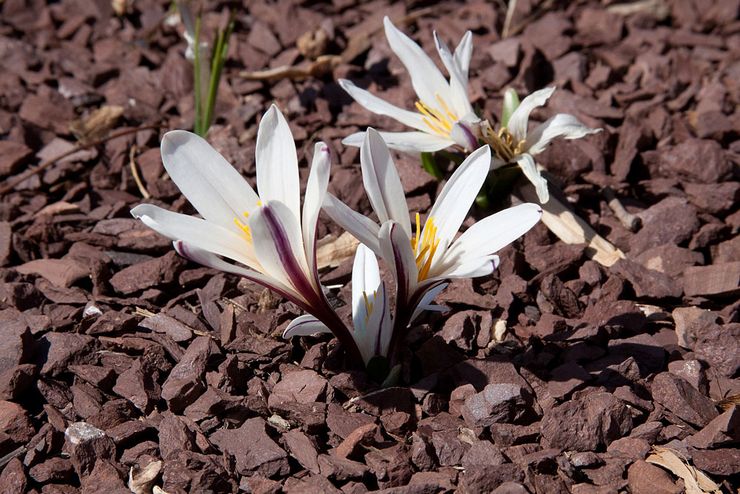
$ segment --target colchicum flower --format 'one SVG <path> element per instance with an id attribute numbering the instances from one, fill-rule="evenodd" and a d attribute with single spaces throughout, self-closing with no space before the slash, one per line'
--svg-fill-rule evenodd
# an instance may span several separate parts
<path id="1" fill-rule="evenodd" d="M 390 313 L 390 307 L 385 286 L 381 280 L 377 259 L 370 249 L 359 243 L 355 256 L 352 271 L 352 316 L 354 328 L 352 334 L 366 366 L 376 357 L 387 357 L 393 328 L 393 323 Z M 294 320 L 286 329 L 283 334 L 284 338 L 331 332 L 321 321 L 310 315 L 304 315 Z"/>
<path id="2" fill-rule="evenodd" d="M 485 276 L 493 272 L 499 263 L 495 253 L 524 234 L 537 223 L 541 215 L 540 206 L 533 204 L 522 204 L 492 215 L 476 223 L 459 236 L 455 238 L 488 174 L 491 156 L 487 145 L 472 152 L 455 171 L 443 188 L 422 226 L 420 215 L 415 214 L 415 229 L 412 230 L 409 212 L 398 173 L 387 146 L 378 132 L 370 128 L 366 132 L 360 155 L 363 183 L 373 209 L 377 215 L 380 224 L 352 210 L 331 194 L 326 195 L 324 209 L 332 219 L 387 262 L 393 270 L 398 285 L 394 337 L 417 315 L 420 309 L 427 309 L 432 298 L 441 290 L 440 285 L 449 279 Z"/>
<path id="3" fill-rule="evenodd" d="M 319 320 L 334 333 L 350 354 L 359 359 L 359 352 L 349 331 L 328 303 L 319 280 L 316 262 L 316 232 L 319 213 L 328 186 L 330 163 L 329 148 L 323 143 L 316 143 L 301 216 L 299 175 L 296 149 L 292 134 L 282 113 L 273 105 L 264 116 L 259 125 L 256 144 L 257 194 L 243 177 L 215 150 L 201 137 L 186 131 L 170 131 L 163 137 L 161 148 L 162 159 L 166 171 L 202 218 L 171 212 L 150 204 L 141 204 L 130 212 L 151 228 L 174 241 L 175 248 L 182 256 L 208 267 L 243 276 L 277 292 Z"/>
<path id="4" fill-rule="evenodd" d="M 408 152 L 432 152 L 456 145 L 468 151 L 478 148 L 479 126 L 480 120 L 474 112 L 467 94 L 469 64 L 472 53 L 472 32 L 466 32 L 453 54 L 435 31 L 434 38 L 441 59 L 450 77 L 448 82 L 434 63 L 414 41 L 400 31 L 385 16 L 384 23 L 386 36 L 391 49 L 399 58 L 411 76 L 412 85 L 418 97 L 415 105 L 417 112 L 402 109 L 358 87 L 348 80 L 339 80 L 340 85 L 362 106 L 374 113 L 390 117 L 417 131 L 405 132 L 381 132 L 382 137 L 390 148 Z M 360 146 L 363 141 L 363 131 L 343 139 L 345 145 Z"/>
<path id="5" fill-rule="evenodd" d="M 518 164 L 525 176 L 535 187 L 539 201 L 543 204 L 549 201 L 549 193 L 546 179 L 542 176 L 535 161 L 534 156 L 542 152 L 554 138 L 576 139 L 601 131 L 601 129 L 592 129 L 581 123 L 575 116 L 568 114 L 557 114 L 538 126 L 529 135 L 527 130 L 530 113 L 536 108 L 544 105 L 555 90 L 554 86 L 536 91 L 525 98 L 520 103 L 516 92 L 510 88 L 505 91 L 500 129 L 496 133 L 486 121 L 481 126 L 484 141 L 493 148 L 495 155 L 491 167 L 495 169 L 511 163 Z"/>

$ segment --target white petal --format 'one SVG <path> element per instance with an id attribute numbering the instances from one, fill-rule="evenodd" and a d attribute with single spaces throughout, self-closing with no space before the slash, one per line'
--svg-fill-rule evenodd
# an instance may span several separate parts
<path id="1" fill-rule="evenodd" d="M 356 147 L 360 147 L 364 141 L 365 136 L 365 132 L 364 131 L 360 132 L 356 132 L 344 138 L 341 142 L 346 146 Z"/>
<path id="2" fill-rule="evenodd" d="M 318 276 L 316 268 L 316 234 L 318 218 L 327 190 L 330 172 L 330 152 L 328 147 L 324 142 L 319 142 L 314 147 L 313 160 L 307 182 L 303 208 L 302 223 L 302 230 L 309 271 L 317 280 Z"/>
<path id="3" fill-rule="evenodd" d="M 418 270 L 415 257 L 410 244 L 410 239 L 399 225 L 392 220 L 383 224 L 380 229 L 380 244 L 382 252 L 382 257 L 391 267 L 395 275 L 398 303 L 402 305 L 407 303 L 413 296 L 417 288 L 418 280 Z M 406 309 L 397 305 L 396 310 L 401 311 Z"/>
<path id="4" fill-rule="evenodd" d="M 454 59 L 459 68 L 460 72 L 463 77 L 465 82 L 465 86 L 467 86 L 470 61 L 472 56 L 473 44 L 473 36 L 471 31 L 466 31 L 460 42 L 455 50 Z"/>
<path id="5" fill-rule="evenodd" d="M 488 256 L 471 260 L 457 266 L 452 270 L 444 275 L 447 279 L 466 278 L 472 278 L 490 275 L 498 267 L 499 259 L 496 255 Z"/>
<path id="6" fill-rule="evenodd" d="M 223 256 L 259 270 L 260 266 L 247 239 L 217 224 L 198 218 L 169 211 L 150 204 L 142 204 L 132 209 L 131 214 L 136 218 L 142 220 L 148 227 L 173 240 L 182 240 L 197 248 Z"/>
<path id="7" fill-rule="evenodd" d="M 412 85 L 420 100 L 425 104 L 433 108 L 443 111 L 436 99 L 437 94 L 445 97 L 449 92 L 449 85 L 435 64 L 423 50 L 412 40 L 393 25 L 388 17 L 384 17 L 384 23 L 386 36 L 391 48 L 406 68 L 411 78 Z"/>
<path id="8" fill-rule="evenodd" d="M 547 180 L 541 175 L 533 158 L 530 154 L 526 153 L 515 158 L 525 176 L 535 187 L 538 198 L 541 204 L 547 203 L 549 199 L 549 193 Z"/>
<path id="9" fill-rule="evenodd" d="M 374 95 L 368 91 L 360 88 L 350 81 L 345 79 L 340 79 L 338 82 L 345 91 L 362 106 L 373 113 L 390 117 L 410 127 L 421 130 L 427 128 L 422 119 L 422 115 L 418 113 L 400 108 Z"/>
<path id="10" fill-rule="evenodd" d="M 173 244 L 177 252 L 183 257 L 199 264 L 225 272 L 245 277 L 272 290 L 305 309 L 308 308 L 300 296 L 291 288 L 281 283 L 276 279 L 253 270 L 229 263 L 225 261 L 213 253 L 199 248 L 182 240 L 176 240 Z"/>
<path id="11" fill-rule="evenodd" d="M 312 315 L 306 314 L 296 318 L 287 326 L 282 335 L 282 339 L 288 339 L 295 336 L 311 336 L 311 335 L 327 333 L 331 334 L 331 330 Z"/>
<path id="12" fill-rule="evenodd" d="M 471 114 L 473 110 L 468 98 L 467 87 L 467 78 L 463 76 L 458 65 L 448 47 L 435 31 L 433 34 L 437 50 L 444 65 L 450 77 L 449 90 L 450 103 L 459 117 Z"/>
<path id="13" fill-rule="evenodd" d="M 254 212 L 249 219 L 256 256 L 263 268 L 263 272 L 277 279 L 282 283 L 293 288 L 309 301 L 317 292 L 313 276 L 309 274 L 300 229 L 298 221 L 283 203 L 275 201 L 268 203 Z"/>
<path id="14" fill-rule="evenodd" d="M 463 147 L 467 152 L 477 148 L 479 145 L 478 139 L 470 128 L 470 124 L 460 121 L 454 123 L 449 136 L 456 141 L 455 142 Z"/>
<path id="15" fill-rule="evenodd" d="M 446 307 L 432 303 L 434 299 L 448 286 L 448 283 L 441 283 L 434 286 L 427 291 L 422 297 L 419 303 L 415 309 L 410 320 L 410 324 L 414 322 L 417 317 L 424 311 L 429 311 L 442 312 L 446 311 Z"/>
<path id="16" fill-rule="evenodd" d="M 361 242 L 367 246 L 377 255 L 382 256 L 378 238 L 379 234 L 379 226 L 372 220 L 346 206 L 343 202 L 330 193 L 324 198 L 323 209 L 333 221 L 351 234 Z"/>
<path id="17" fill-rule="evenodd" d="M 402 152 L 409 153 L 434 152 L 454 145 L 457 142 L 451 138 L 425 132 L 417 131 L 409 132 L 378 132 L 390 149 L 394 149 Z M 349 140 L 358 134 L 354 134 L 346 139 L 342 142 L 347 145 L 355 145 Z"/>
<path id="18" fill-rule="evenodd" d="M 545 104 L 556 89 L 553 87 L 549 87 L 534 92 L 522 100 L 518 107 L 513 111 L 506 127 L 517 142 L 526 139 L 527 135 L 527 127 L 530 114 L 534 109 Z"/>
<path id="19" fill-rule="evenodd" d="M 491 155 L 489 146 L 484 145 L 469 155 L 455 171 L 440 193 L 428 217 L 434 217 L 435 224 L 438 229 L 437 234 L 441 248 L 437 252 L 441 252 L 450 244 L 468 213 L 487 176 L 490 166 Z"/>
<path id="20" fill-rule="evenodd" d="M 205 139 L 187 131 L 178 130 L 169 132 L 162 138 L 161 153 L 164 166 L 173 181 L 199 213 L 207 220 L 218 224 L 235 232 L 239 231 L 234 222 L 235 218 L 243 219 L 243 213 L 252 211 L 257 205 L 259 198 L 252 188 L 233 166 L 228 163 Z"/>
<path id="21" fill-rule="evenodd" d="M 390 314 L 390 306 L 385 285 L 381 284 L 378 288 L 373 300 L 373 309 L 368 322 L 368 337 L 372 338 L 373 344 L 373 356 L 377 355 L 386 357 L 392 335 L 393 323 Z"/>
<path id="22" fill-rule="evenodd" d="M 381 224 L 391 219 L 399 223 L 409 236 L 411 235 L 411 227 L 405 195 L 397 170 L 386 144 L 378 133 L 373 128 L 368 128 L 361 150 L 360 158 L 362 173 L 363 184 L 372 206 L 378 217 Z"/>
<path id="23" fill-rule="evenodd" d="M 562 137 L 566 139 L 574 139 L 581 138 L 587 135 L 600 132 L 603 129 L 595 129 L 586 126 L 578 120 L 575 116 L 568 114 L 557 114 L 545 122 L 537 127 L 533 131 L 527 138 L 525 146 L 529 154 L 535 155 L 543 151 L 552 139 L 558 137 Z"/>
<path id="24" fill-rule="evenodd" d="M 530 203 L 525 203 L 504 210 L 489 216 L 477 222 L 462 234 L 452 245 L 445 256 L 444 263 L 449 264 L 455 263 L 460 264 L 466 263 L 470 259 L 475 260 L 491 255 L 505 247 L 529 231 L 539 220 L 542 214 L 542 210 L 540 206 Z"/>
<path id="25" fill-rule="evenodd" d="M 353 263 L 352 276 L 352 312 L 354 331 L 360 338 L 355 338 L 362 347 L 374 338 L 367 333 L 380 329 L 369 324 L 372 314 L 368 312 L 368 306 L 366 302 L 366 297 L 369 304 L 374 304 L 375 296 L 381 285 L 379 269 L 376 257 L 369 248 L 360 243 L 357 249 Z"/>
<path id="26" fill-rule="evenodd" d="M 271 201 L 279 201 L 286 205 L 298 221 L 300 217 L 300 189 L 297 157 L 295 145 L 291 131 L 283 115 L 273 104 L 260 122 L 257 134 L 256 151 L 257 188 L 263 203 Z"/>

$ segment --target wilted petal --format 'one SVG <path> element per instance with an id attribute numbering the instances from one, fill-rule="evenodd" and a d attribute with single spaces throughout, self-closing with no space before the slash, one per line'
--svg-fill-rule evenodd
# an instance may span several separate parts
<path id="1" fill-rule="evenodd" d="M 253 211 L 260 199 L 244 178 L 204 139 L 188 131 L 176 130 L 165 133 L 161 145 L 161 153 L 164 166 L 170 177 L 180 190 L 200 214 L 207 220 L 220 225 L 235 232 L 239 231 L 233 220 L 243 218 L 243 213 Z"/>
<path id="2" fill-rule="evenodd" d="M 323 208 L 330 218 L 341 227 L 361 242 L 367 246 L 377 255 L 382 256 L 378 238 L 379 234 L 379 226 L 370 219 L 363 215 L 354 211 L 333 195 L 328 193 L 324 199 Z"/>
<path id="3" fill-rule="evenodd" d="M 511 115 L 506 126 L 516 142 L 526 139 L 527 135 L 527 128 L 530 114 L 536 108 L 544 105 L 556 89 L 553 87 L 549 87 L 534 92 L 522 100 L 521 102 Z"/>
<path id="4" fill-rule="evenodd" d="M 390 117 L 410 127 L 421 130 L 428 128 L 424 122 L 420 114 L 400 108 L 374 95 L 368 91 L 360 88 L 350 81 L 345 79 L 339 79 L 339 84 L 350 96 L 362 106 L 373 113 Z M 360 141 L 357 145 L 361 144 Z"/>
<path id="5" fill-rule="evenodd" d="M 446 95 L 449 90 L 449 85 L 435 64 L 423 50 L 412 40 L 393 25 L 389 18 L 385 17 L 384 22 L 386 37 L 391 48 L 406 68 L 411 77 L 412 85 L 420 100 L 426 105 L 442 110 L 436 100 L 436 95 Z"/>
<path id="6" fill-rule="evenodd" d="M 313 160 L 307 182 L 303 208 L 302 223 L 302 230 L 309 272 L 317 279 L 318 275 L 316 268 L 316 234 L 318 217 L 325 198 L 329 180 L 330 170 L 330 154 L 328 146 L 324 142 L 319 142 L 314 147 Z"/>
<path id="7" fill-rule="evenodd" d="M 558 137 L 562 137 L 566 139 L 574 139 L 581 138 L 587 135 L 600 132 L 602 130 L 588 127 L 579 121 L 575 116 L 568 114 L 557 114 L 545 122 L 537 127 L 532 132 L 527 138 L 525 147 L 530 155 L 535 155 L 543 151 L 550 141 Z"/>
<path id="8" fill-rule="evenodd" d="M 331 333 L 330 329 L 312 315 L 306 314 L 298 317 L 291 321 L 282 334 L 282 338 L 287 339 L 296 336 L 309 336 L 317 334 Z"/>
<path id="9" fill-rule="evenodd" d="M 452 245 L 446 254 L 444 264 L 461 263 L 487 256 L 499 251 L 529 231 L 539 220 L 542 214 L 542 208 L 536 204 L 524 203 L 504 210 L 489 216 L 475 223 L 462 234 Z"/>
<path id="10" fill-rule="evenodd" d="M 399 223 L 409 236 L 411 235 L 411 228 L 408 209 L 404 191 L 395 165 L 386 144 L 378 133 L 373 128 L 368 128 L 361 150 L 360 158 L 363 184 L 372 206 L 378 217 L 381 224 L 391 219 Z"/>
<path id="11" fill-rule="evenodd" d="M 437 237 L 440 241 L 440 245 L 445 248 L 449 245 L 461 226 L 484 182 L 489 171 L 491 155 L 489 146 L 484 145 L 469 155 L 455 171 L 443 188 L 429 214 L 438 228 Z"/>
<path id="12" fill-rule="evenodd" d="M 255 258 L 253 250 L 246 239 L 219 225 L 202 219 L 169 211 L 150 204 L 142 204 L 132 209 L 131 214 L 150 228 L 173 240 L 182 240 L 197 248 L 223 256 L 251 267 L 259 270 L 259 264 Z"/>
<path id="13" fill-rule="evenodd" d="M 530 154 L 525 153 L 517 157 L 516 160 L 525 176 L 535 187 L 539 201 L 543 204 L 547 203 L 549 199 L 549 193 L 547 180 L 541 175 L 533 158 Z"/>
<path id="14" fill-rule="evenodd" d="M 286 205 L 297 221 L 300 217 L 300 189 L 297 156 L 294 140 L 288 124 L 283 115 L 276 106 L 272 105 L 260 122 L 257 134 L 256 149 L 256 158 L 257 187 L 263 203 L 271 201 L 279 201 Z"/>

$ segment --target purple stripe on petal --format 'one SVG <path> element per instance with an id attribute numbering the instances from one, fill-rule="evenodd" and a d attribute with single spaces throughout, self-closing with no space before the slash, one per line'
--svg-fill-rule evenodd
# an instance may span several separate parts
<path id="1" fill-rule="evenodd" d="M 385 288 L 385 283 L 382 283 L 380 291 L 377 293 L 382 293 L 382 307 L 380 307 L 381 312 L 381 316 L 379 320 L 379 325 L 375 345 L 375 355 L 380 355 L 381 351 L 381 345 L 383 326 L 384 321 L 386 313 L 387 298 Z"/>
<path id="2" fill-rule="evenodd" d="M 311 299 L 316 300 L 316 294 L 312 285 L 308 280 L 305 273 L 298 263 L 293 254 L 291 246 L 284 228 L 272 209 L 269 204 L 263 207 L 263 212 L 266 224 L 269 230 L 279 257 L 282 263 L 288 277 L 298 292 Z"/>

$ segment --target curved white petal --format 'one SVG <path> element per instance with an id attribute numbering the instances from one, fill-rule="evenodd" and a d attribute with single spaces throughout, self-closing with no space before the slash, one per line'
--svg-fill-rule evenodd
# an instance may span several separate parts
<path id="1" fill-rule="evenodd" d="M 534 92 L 522 100 L 521 102 L 511 115 L 506 126 L 516 142 L 526 139 L 527 135 L 527 126 L 531 112 L 536 108 L 544 105 L 555 90 L 555 87 L 549 87 Z"/>
<path id="2" fill-rule="evenodd" d="M 142 204 L 132 209 L 131 214 L 149 227 L 161 234 L 173 240 L 182 240 L 200 249 L 226 257 L 260 271 L 261 267 L 248 240 L 217 224 L 198 218 L 169 211 L 150 204 Z"/>
<path id="3" fill-rule="evenodd" d="M 497 252 L 519 238 L 532 228 L 541 219 L 542 211 L 540 206 L 530 203 L 525 203 L 504 210 L 489 216 L 477 222 L 464 232 L 452 245 L 445 255 L 444 261 L 445 265 L 463 264 L 473 260 L 488 256 Z"/>
<path id="4" fill-rule="evenodd" d="M 397 299 L 401 305 L 406 304 L 414 294 L 417 288 L 418 280 L 418 270 L 414 253 L 411 248 L 410 239 L 399 225 L 392 221 L 388 221 L 381 226 L 379 235 L 382 257 L 391 267 L 395 275 L 397 294 Z M 404 310 L 397 304 L 396 311 Z"/>
<path id="5" fill-rule="evenodd" d="M 441 283 L 434 286 L 427 291 L 422 297 L 414 311 L 410 320 L 411 325 L 422 312 L 426 311 L 443 312 L 448 310 L 443 306 L 432 303 L 434 299 L 438 295 L 448 286 L 448 283 Z"/>
<path id="6" fill-rule="evenodd" d="M 418 113 L 400 108 L 376 96 L 364 89 L 360 88 L 350 81 L 345 79 L 339 79 L 339 84 L 357 103 L 373 113 L 390 117 L 410 127 L 420 130 L 427 128 L 422 119 L 422 115 Z"/>
<path id="7" fill-rule="evenodd" d="M 460 68 L 455 60 L 453 55 L 444 41 L 439 36 L 435 30 L 433 34 L 436 47 L 442 61 L 450 77 L 449 86 L 449 91 L 450 103 L 457 114 L 459 118 L 473 113 L 472 106 L 469 101 L 467 89 L 467 77 L 462 74 Z"/>
<path id="8" fill-rule="evenodd" d="M 451 138 L 419 131 L 413 131 L 409 132 L 378 132 L 389 148 L 408 153 L 434 152 L 441 150 L 456 144 L 456 141 Z M 353 145 L 349 141 L 348 137 L 342 142 L 348 145 Z"/>
<path id="9" fill-rule="evenodd" d="M 205 139 L 186 131 L 176 130 L 165 133 L 161 145 L 161 155 L 165 169 L 175 184 L 195 208 L 205 219 L 235 232 L 239 231 L 234 222 L 235 218 L 243 219 L 243 213 L 252 211 L 257 205 L 259 198 L 252 188 L 233 166 L 226 161 Z"/>
<path id="10" fill-rule="evenodd" d="M 284 284 L 292 287 L 305 298 L 309 299 L 317 293 L 313 283 L 313 276 L 309 274 L 299 225 L 297 220 L 284 204 L 273 200 L 255 211 L 249 218 L 256 256 L 263 268 L 263 272 L 272 276 Z"/>
<path id="11" fill-rule="evenodd" d="M 455 50 L 454 59 L 464 79 L 465 85 L 467 88 L 469 67 L 473 48 L 473 36 L 471 31 L 466 31 Z"/>
<path id="12" fill-rule="evenodd" d="M 489 146 L 484 145 L 469 155 L 455 171 L 443 188 L 429 214 L 434 220 L 437 229 L 437 237 L 440 241 L 441 248 L 436 252 L 441 253 L 450 244 L 468 213 L 487 176 L 490 166 L 491 154 Z"/>
<path id="13" fill-rule="evenodd" d="M 303 208 L 302 223 L 302 231 L 309 272 L 310 272 L 318 285 L 318 275 L 316 267 L 316 234 L 318 218 L 327 190 L 330 172 L 330 152 L 328 146 L 322 142 L 318 142 L 314 147 L 313 159 L 307 182 Z"/>
<path id="14" fill-rule="evenodd" d="M 331 330 L 312 315 L 306 314 L 296 318 L 287 326 L 282 335 L 282 339 L 288 339 L 295 336 L 311 336 L 311 335 L 327 333 L 331 334 Z"/>
<path id="15" fill-rule="evenodd" d="M 467 152 L 477 148 L 479 146 L 479 142 L 472 129 L 469 123 L 459 121 L 454 123 L 450 133 L 450 137 L 455 140 L 456 143 L 463 147 Z"/>
<path id="16" fill-rule="evenodd" d="M 525 176 L 535 187 L 539 201 L 543 204 L 547 203 L 549 199 L 549 193 L 547 180 L 543 177 L 538 169 L 533 157 L 529 154 L 525 153 L 515 158 Z"/>
<path id="17" fill-rule="evenodd" d="M 372 250 L 377 256 L 382 256 L 378 238 L 380 228 L 377 223 L 361 214 L 354 211 L 329 192 L 325 197 L 323 205 L 323 209 L 332 220 Z"/>
<path id="18" fill-rule="evenodd" d="M 393 25 L 387 15 L 384 20 L 385 33 L 390 46 L 406 68 L 411 78 L 412 85 L 420 100 L 426 105 L 444 112 L 436 100 L 437 93 L 444 98 L 448 97 L 449 85 L 435 64 L 423 50 L 412 40 Z"/>
<path id="19" fill-rule="evenodd" d="M 356 132 L 346 137 L 341 141 L 343 145 L 347 146 L 356 147 L 360 147 L 364 141 L 365 135 L 365 131 Z"/>
<path id="20" fill-rule="evenodd" d="M 405 195 L 397 170 L 386 144 L 378 133 L 373 128 L 368 128 L 365 136 L 365 140 L 361 148 L 360 160 L 363 184 L 372 206 L 378 217 L 381 224 L 391 219 L 399 223 L 409 236 L 411 235 L 411 227 Z"/>
<path id="21" fill-rule="evenodd" d="M 283 115 L 276 106 L 272 105 L 260 122 L 257 134 L 256 151 L 257 188 L 263 203 L 271 201 L 278 201 L 286 205 L 297 221 L 300 217 L 300 188 L 297 155 L 292 133 Z"/>
<path id="22" fill-rule="evenodd" d="M 292 288 L 281 283 L 277 280 L 269 276 L 247 268 L 229 263 L 225 261 L 212 252 L 200 249 L 194 245 L 181 240 L 176 240 L 173 244 L 177 252 L 183 257 L 204 266 L 228 273 L 234 274 L 245 277 L 257 283 L 270 289 L 301 306 L 305 306 L 305 303 L 300 295 L 295 292 Z"/>
<path id="23" fill-rule="evenodd" d="M 356 251 L 353 263 L 352 274 L 352 314 L 355 331 L 359 332 L 365 329 L 366 323 L 369 317 L 367 301 L 371 304 L 381 283 L 379 269 L 377 260 L 372 251 L 363 244 L 359 244 Z"/>
<path id="24" fill-rule="evenodd" d="M 600 132 L 603 129 L 596 129 L 588 127 L 579 121 L 575 116 L 568 114 L 557 114 L 533 130 L 526 140 L 525 148 L 529 154 L 535 155 L 543 151 L 550 141 L 558 137 L 562 137 L 566 139 L 574 139 L 581 138 L 587 135 Z"/>

